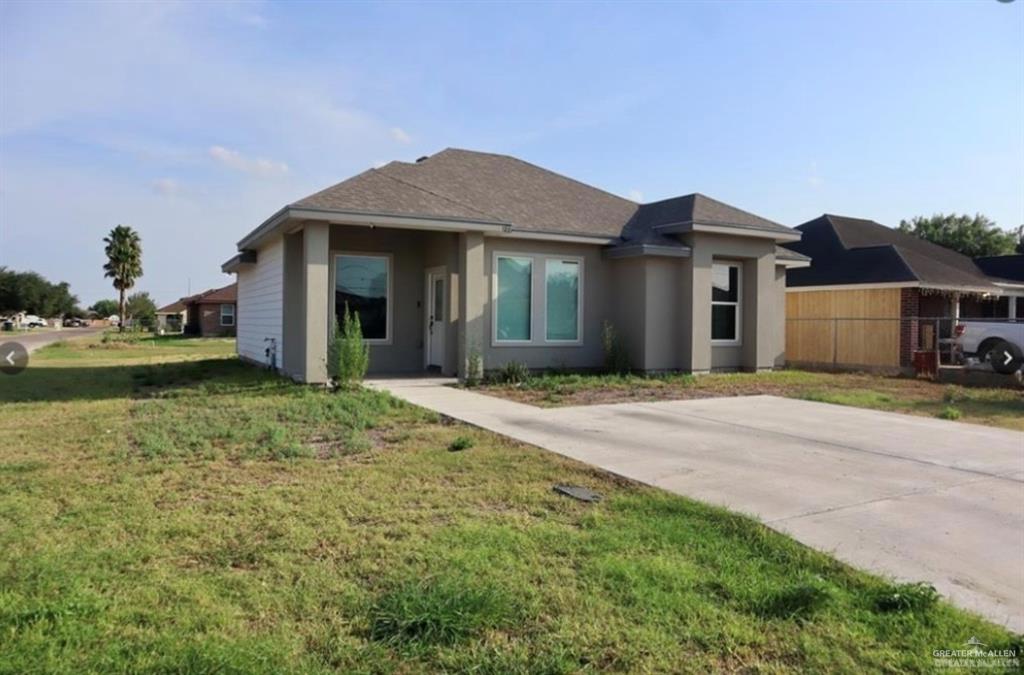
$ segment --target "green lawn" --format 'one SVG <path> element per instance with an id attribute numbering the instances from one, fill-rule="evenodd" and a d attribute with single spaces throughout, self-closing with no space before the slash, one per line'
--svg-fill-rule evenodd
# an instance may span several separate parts
<path id="1" fill-rule="evenodd" d="M 958 647 L 974 635 L 994 649 L 1019 647 L 1021 638 L 947 605 L 920 588 L 902 589 L 844 566 L 746 518 L 617 479 L 569 460 L 441 419 L 376 392 L 328 393 L 279 380 L 233 359 L 228 341 L 164 339 L 125 344 L 72 343 L 41 350 L 23 374 L 0 380 L 0 673 L 130 673 L 434 672 L 529 673 L 594 672 L 924 672 L 932 669 L 932 650 Z M 575 502 L 551 491 L 560 482 L 589 486 L 606 496 L 598 505 Z"/>
<path id="2" fill-rule="evenodd" d="M 791 370 L 780 370 L 763 373 L 736 373 L 701 375 L 670 374 L 651 376 L 547 373 L 531 376 L 527 381 L 515 384 L 490 383 L 479 388 L 482 392 L 544 407 L 652 400 L 683 399 L 723 396 L 766 394 L 970 422 L 1024 431 L 1024 390 L 1010 387 L 1002 388 L 947 385 L 921 379 L 858 373 L 832 373 Z"/>

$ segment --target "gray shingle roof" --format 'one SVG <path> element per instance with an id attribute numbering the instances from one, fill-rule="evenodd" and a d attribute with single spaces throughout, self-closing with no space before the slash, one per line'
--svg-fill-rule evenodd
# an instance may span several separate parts
<path id="1" fill-rule="evenodd" d="M 300 207 L 376 211 L 394 214 L 477 219 L 506 223 L 522 230 L 616 237 L 639 206 L 635 203 L 512 157 L 455 149 L 448 149 L 415 163 L 392 162 L 378 169 L 371 170 L 296 202 L 293 206 Z"/>
<path id="2" fill-rule="evenodd" d="M 813 261 L 809 268 L 789 270 L 786 283 L 791 286 L 886 283 L 916 281 L 927 286 L 974 289 L 995 289 L 990 278 L 967 256 L 870 220 L 825 214 L 797 227 L 803 234 L 801 241 L 785 245 L 790 249 L 809 256 Z"/>
<path id="3" fill-rule="evenodd" d="M 622 237 L 625 241 L 672 245 L 676 240 L 658 232 L 658 228 L 675 225 L 687 225 L 691 224 L 714 225 L 792 234 L 792 229 L 769 220 L 698 193 L 694 193 L 651 203 L 641 205 L 624 229 Z"/>
<path id="4" fill-rule="evenodd" d="M 620 238 L 626 242 L 680 247 L 681 243 L 652 229 L 658 225 L 692 222 L 789 233 L 791 229 L 697 193 L 640 206 L 634 202 L 510 156 L 455 149 L 448 149 L 414 163 L 395 162 L 373 169 L 293 203 L 293 207 L 474 220 L 507 224 L 518 230 Z"/>

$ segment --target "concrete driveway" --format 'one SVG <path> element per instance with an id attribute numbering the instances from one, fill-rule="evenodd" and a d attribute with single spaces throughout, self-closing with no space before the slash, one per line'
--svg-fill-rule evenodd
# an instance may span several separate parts
<path id="1" fill-rule="evenodd" d="M 927 580 L 955 603 L 1019 632 L 1024 631 L 1024 433 L 940 420 L 767 396 L 760 396 L 543 409 L 452 388 L 448 379 L 387 379 L 369 383 L 411 402 L 466 422 L 660 488 L 755 516 L 770 526 L 856 566 L 902 580 Z"/>

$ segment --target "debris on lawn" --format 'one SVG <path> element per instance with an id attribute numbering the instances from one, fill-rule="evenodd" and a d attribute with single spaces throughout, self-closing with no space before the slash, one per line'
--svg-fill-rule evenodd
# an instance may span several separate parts
<path id="1" fill-rule="evenodd" d="M 603 498 L 601 494 L 593 491 L 588 488 L 579 486 L 563 485 L 554 485 L 553 490 L 557 493 L 585 502 L 598 502 Z"/>

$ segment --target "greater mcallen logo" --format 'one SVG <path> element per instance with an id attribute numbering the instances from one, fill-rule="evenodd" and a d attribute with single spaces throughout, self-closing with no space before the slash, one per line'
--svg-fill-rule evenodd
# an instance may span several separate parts
<path id="1" fill-rule="evenodd" d="M 986 649 L 987 645 L 975 636 L 971 636 L 959 649 L 933 650 L 933 656 L 936 667 L 944 669 L 1020 669 L 1020 664 L 1019 654 L 1017 648 L 997 649 Z"/>

